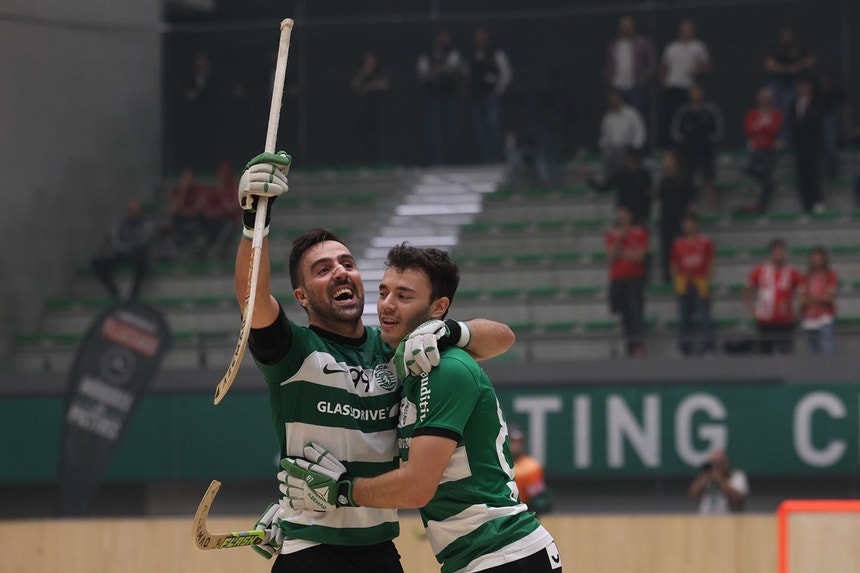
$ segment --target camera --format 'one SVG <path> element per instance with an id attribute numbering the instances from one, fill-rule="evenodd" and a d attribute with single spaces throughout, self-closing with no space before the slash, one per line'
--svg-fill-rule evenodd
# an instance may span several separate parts
<path id="1" fill-rule="evenodd" d="M 701 467 L 701 471 L 705 472 L 709 472 L 712 470 L 713 466 L 712 462 L 709 461 L 704 463 Z"/>

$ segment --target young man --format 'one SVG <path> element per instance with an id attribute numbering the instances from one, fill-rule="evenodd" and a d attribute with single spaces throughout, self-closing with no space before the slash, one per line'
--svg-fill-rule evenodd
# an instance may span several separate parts
<path id="1" fill-rule="evenodd" d="M 694 318 L 697 317 L 703 340 L 702 353 L 714 353 L 715 349 L 711 316 L 711 302 L 709 282 L 713 273 L 714 248 L 710 238 L 700 233 L 695 215 L 688 213 L 682 219 L 682 235 L 675 240 L 671 254 L 671 272 L 679 304 L 680 326 L 680 336 L 679 349 L 687 357 L 693 353 L 692 335 Z"/>
<path id="2" fill-rule="evenodd" d="M 646 142 L 647 132 L 642 116 L 634 107 L 625 103 L 619 91 L 613 89 L 608 92 L 607 101 L 607 110 L 601 121 L 598 146 L 603 156 L 603 180 L 608 181 L 621 168 L 626 154 L 631 149 L 637 151 L 641 150 Z"/>
<path id="3" fill-rule="evenodd" d="M 688 102 L 680 106 L 673 117 L 671 128 L 672 139 L 680 153 L 686 174 L 693 181 L 697 173 L 701 175 L 706 199 L 710 208 L 717 209 L 717 197 L 715 183 L 715 144 L 722 139 L 724 132 L 724 121 L 719 107 L 712 102 L 705 100 L 704 92 L 700 85 L 694 84 L 688 90 Z"/>
<path id="4" fill-rule="evenodd" d="M 431 373 L 408 377 L 404 382 L 398 430 L 403 466 L 373 479 L 357 477 L 320 445 L 307 444 L 305 458 L 282 459 L 282 491 L 293 506 L 333 514 L 354 510 L 355 506 L 419 508 L 430 542 L 443 573 L 483 571 L 497 573 L 561 571 L 561 560 L 553 539 L 519 498 L 505 424 L 492 384 L 481 368 L 464 351 L 452 347 L 442 352 L 440 364 Z M 392 347 L 417 326 L 429 320 L 444 320 L 459 282 L 458 268 L 443 251 L 401 245 L 390 250 L 377 305 L 384 341 Z"/>
<path id="5" fill-rule="evenodd" d="M 606 232 L 605 247 L 610 264 L 610 308 L 612 312 L 620 314 L 622 319 L 627 355 L 641 357 L 645 355 L 644 342 L 644 295 L 647 253 L 649 245 L 649 237 L 647 231 L 635 223 L 630 209 L 620 205 L 616 210 L 616 226 Z"/>
<path id="6" fill-rule="evenodd" d="M 747 138 L 747 146 L 750 151 L 743 170 L 759 181 L 761 188 L 758 203 L 741 210 L 754 214 L 763 214 L 768 209 L 774 186 L 773 175 L 776 159 L 776 151 L 783 122 L 783 114 L 774 104 L 774 94 L 769 88 L 761 88 L 757 95 L 757 106 L 747 111 L 744 122 L 744 131 Z"/>
<path id="7" fill-rule="evenodd" d="M 302 327 L 289 320 L 279 302 L 271 295 L 268 238 L 264 241 L 249 348 L 268 385 L 273 419 L 282 457 L 301 455 L 306 441 L 324 441 L 336 455 L 350 463 L 356 475 L 375 476 L 397 467 L 397 416 L 400 393 L 392 349 L 380 338 L 380 330 L 364 327 L 361 319 L 364 307 L 363 281 L 350 250 L 331 232 L 317 228 L 295 239 L 288 264 L 295 298 L 307 313 L 310 327 Z M 347 570 L 367 572 L 403 572 L 392 540 L 399 533 L 396 511 L 387 509 L 357 508 L 328 516 L 284 509 L 279 513 L 267 512 L 256 527 L 272 532 L 266 545 L 254 548 L 278 557 L 271 570 L 275 573 L 337 573 Z M 250 162 L 239 184 L 239 201 L 245 210 L 246 240 L 259 196 L 275 199 L 286 191 L 290 158 L 285 155 L 262 154 Z M 465 325 L 449 320 L 454 336 L 438 340 L 448 329 L 439 332 L 427 349 L 457 342 L 481 358 L 504 352 L 513 342 L 513 335 L 505 325 L 478 320 Z M 236 294 L 241 302 L 245 297 L 252 242 L 242 239 L 236 259 Z"/>
<path id="8" fill-rule="evenodd" d="M 775 347 L 783 354 L 791 353 L 793 349 L 793 334 L 795 317 L 794 308 L 795 303 L 794 295 L 803 282 L 802 274 L 786 262 L 786 245 L 783 239 L 772 239 L 769 245 L 769 257 L 767 261 L 755 267 L 748 277 L 743 293 L 744 304 L 747 310 L 756 320 L 760 337 L 758 345 L 760 353 L 772 354 Z"/>

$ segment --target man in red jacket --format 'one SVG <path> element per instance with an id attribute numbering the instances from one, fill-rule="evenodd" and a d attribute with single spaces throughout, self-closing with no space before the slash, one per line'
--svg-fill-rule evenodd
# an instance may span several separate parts
<path id="1" fill-rule="evenodd" d="M 628 207 L 620 206 L 616 210 L 616 225 L 605 234 L 605 246 L 610 265 L 610 310 L 621 315 L 626 344 L 627 355 L 640 357 L 645 355 L 643 342 L 644 328 L 644 293 L 646 269 L 646 257 L 650 239 L 646 230 L 634 223 L 633 215 Z"/>
<path id="2" fill-rule="evenodd" d="M 757 96 L 757 106 L 747 111 L 744 122 L 744 131 L 747 138 L 749 154 L 743 170 L 760 182 L 761 190 L 757 204 L 741 209 L 745 212 L 759 214 L 766 212 L 773 190 L 773 173 L 775 165 L 776 151 L 778 141 L 783 122 L 783 113 L 774 106 L 774 94 L 769 88 L 761 88 Z"/>

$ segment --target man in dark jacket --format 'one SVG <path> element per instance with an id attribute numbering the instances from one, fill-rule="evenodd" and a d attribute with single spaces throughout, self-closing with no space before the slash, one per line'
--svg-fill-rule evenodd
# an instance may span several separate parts
<path id="1" fill-rule="evenodd" d="M 701 175 L 708 205 L 712 209 L 717 209 L 717 198 L 715 184 L 714 146 L 724 135 L 724 123 L 722 114 L 718 106 L 711 102 L 705 101 L 704 92 L 700 85 L 695 84 L 688 89 L 689 101 L 678 109 L 673 118 L 671 130 L 672 138 L 679 152 L 690 180 L 694 180 L 697 173 Z"/>

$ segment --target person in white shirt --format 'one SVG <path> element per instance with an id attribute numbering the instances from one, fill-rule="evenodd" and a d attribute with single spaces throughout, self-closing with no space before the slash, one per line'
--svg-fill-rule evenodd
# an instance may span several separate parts
<path id="1" fill-rule="evenodd" d="M 706 45 L 695 37 L 696 33 L 694 22 L 686 18 L 680 23 L 678 39 L 668 44 L 663 53 L 660 71 L 660 80 L 663 87 L 662 92 L 660 144 L 664 147 L 671 146 L 671 122 L 677 108 L 687 100 L 687 92 L 701 74 L 711 70 L 711 59 Z"/>
<path id="2" fill-rule="evenodd" d="M 601 124 L 598 146 L 603 156 L 604 164 L 604 177 L 607 181 L 620 166 L 626 150 L 632 148 L 636 150 L 641 150 L 645 143 L 647 134 L 646 128 L 642 118 L 638 111 L 633 107 L 624 103 L 620 93 L 616 90 L 610 90 L 608 97 L 608 109 L 603 118 Z"/>
<path id="3" fill-rule="evenodd" d="M 688 493 L 692 499 L 699 501 L 699 513 L 709 515 L 727 514 L 731 512 L 739 512 L 743 510 L 744 503 L 750 491 L 747 476 L 742 470 L 731 468 L 728 456 L 724 450 L 719 449 L 712 452 L 708 462 L 703 465 L 700 473 L 689 486 Z"/>
<path id="4" fill-rule="evenodd" d="M 625 15 L 620 18 L 618 26 L 618 36 L 607 47 L 604 71 L 604 79 L 609 87 L 618 91 L 625 103 L 634 107 L 645 118 L 646 88 L 648 82 L 654 74 L 656 64 L 653 44 L 647 36 L 637 33 L 635 21 L 631 16 Z"/>

